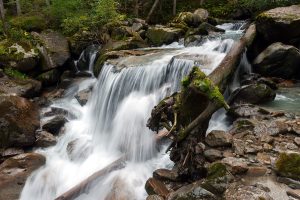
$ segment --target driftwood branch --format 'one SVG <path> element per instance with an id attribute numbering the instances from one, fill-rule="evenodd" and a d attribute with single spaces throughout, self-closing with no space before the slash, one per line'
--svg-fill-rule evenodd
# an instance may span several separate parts
<path id="1" fill-rule="evenodd" d="M 122 157 L 112 163 L 106 167 L 96 172 L 78 184 L 66 192 L 55 199 L 56 200 L 71 200 L 76 198 L 82 194 L 83 193 L 87 192 L 88 189 L 91 184 L 98 180 L 99 180 L 111 172 L 125 167 L 126 156 L 122 156 Z"/>

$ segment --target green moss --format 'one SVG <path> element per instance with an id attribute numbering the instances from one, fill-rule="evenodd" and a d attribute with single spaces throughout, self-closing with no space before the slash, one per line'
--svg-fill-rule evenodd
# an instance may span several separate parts
<path id="1" fill-rule="evenodd" d="M 4 72 L 6 75 L 11 77 L 14 78 L 25 80 L 28 78 L 25 74 L 22 73 L 17 70 L 10 68 L 6 68 L 5 67 Z"/>
<path id="2" fill-rule="evenodd" d="M 44 18 L 40 16 L 19 16 L 11 19 L 10 22 L 13 27 L 19 28 L 29 32 L 34 31 L 41 31 L 45 29 L 47 27 L 46 22 Z"/>
<path id="3" fill-rule="evenodd" d="M 300 154 L 296 153 L 281 153 L 278 158 L 275 165 L 277 173 L 282 176 L 292 178 L 298 180 L 300 180 Z"/>
<path id="4" fill-rule="evenodd" d="M 227 172 L 227 170 L 225 165 L 221 163 L 215 163 L 211 165 L 208 170 L 208 175 L 207 179 L 209 180 L 214 179 L 225 176 Z"/>

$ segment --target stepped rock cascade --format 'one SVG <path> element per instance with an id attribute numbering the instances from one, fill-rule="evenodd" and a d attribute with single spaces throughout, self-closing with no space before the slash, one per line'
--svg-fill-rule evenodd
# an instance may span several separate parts
<path id="1" fill-rule="evenodd" d="M 64 133 L 59 136 L 56 146 L 45 149 L 39 149 L 38 152 L 46 156 L 46 165 L 36 171 L 29 177 L 21 194 L 21 200 L 52 200 L 77 184 L 96 171 L 105 167 L 125 154 L 127 159 L 125 168 L 116 170 L 89 186 L 89 191 L 80 195 L 77 199 L 90 200 L 126 199 L 137 200 L 145 199 L 146 195 L 144 185 L 147 179 L 152 175 L 152 171 L 158 168 L 172 168 L 172 163 L 169 159 L 169 155 L 165 153 L 166 146 L 156 144 L 155 134 L 145 126 L 154 106 L 158 104 L 160 100 L 169 95 L 180 90 L 182 78 L 187 75 L 194 65 L 200 66 L 207 75 L 217 67 L 233 44 L 232 39 L 226 38 L 226 32 L 222 37 L 207 41 L 199 47 L 189 47 L 185 48 L 177 43 L 161 47 L 161 52 L 135 58 L 141 62 L 131 62 L 128 66 L 121 68 L 108 62 L 103 67 L 97 80 L 92 78 L 71 87 L 64 98 L 53 103 L 52 107 L 59 107 L 67 110 L 75 116 L 65 126 Z M 92 94 L 87 104 L 82 108 L 73 97 L 78 90 L 90 87 L 94 85 Z M 196 61 L 185 55 L 198 55 Z M 232 26 L 227 25 L 222 28 L 230 27 L 230 38 L 233 33 Z M 124 57 L 121 63 L 126 63 L 126 59 L 133 59 Z M 240 29 L 235 32 L 240 35 Z"/>

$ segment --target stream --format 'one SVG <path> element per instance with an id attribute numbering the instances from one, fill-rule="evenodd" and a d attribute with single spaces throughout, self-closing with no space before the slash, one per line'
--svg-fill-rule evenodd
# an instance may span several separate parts
<path id="1" fill-rule="evenodd" d="M 96 171 L 105 167 L 125 154 L 127 158 L 125 167 L 110 173 L 99 181 L 90 186 L 88 192 L 76 198 L 86 200 L 133 199 L 140 200 L 145 199 L 147 195 L 144 188 L 145 182 L 156 168 L 172 168 L 173 164 L 169 159 L 169 155 L 165 153 L 168 143 L 161 145 L 156 144 L 155 133 L 149 130 L 146 125 L 152 109 L 165 97 L 180 90 L 181 79 L 188 74 L 192 67 L 197 65 L 207 74 L 211 73 L 218 65 L 230 49 L 235 40 L 241 36 L 243 23 L 233 24 L 228 23 L 218 26 L 226 31 L 223 35 L 206 41 L 199 46 L 185 47 L 179 43 L 175 43 L 157 48 L 156 52 L 137 57 L 133 56 L 123 58 L 117 61 L 119 66 L 123 66 L 121 69 L 114 64 L 107 62 L 103 67 L 98 78 L 90 78 L 73 84 L 66 92 L 64 98 L 55 101 L 50 107 L 62 108 L 70 112 L 69 121 L 65 126 L 64 134 L 60 135 L 55 146 L 48 148 L 35 150 L 46 156 L 46 164 L 31 175 L 27 180 L 21 195 L 21 200 L 52 200 L 68 190 Z M 93 92 L 87 104 L 82 107 L 73 96 L 79 91 L 93 86 Z M 224 113 L 218 112 L 211 120 L 209 129 L 226 129 L 228 125 L 224 124 Z M 42 112 L 46 112 L 50 108 L 45 108 Z M 90 70 L 94 67 L 90 64 Z"/>

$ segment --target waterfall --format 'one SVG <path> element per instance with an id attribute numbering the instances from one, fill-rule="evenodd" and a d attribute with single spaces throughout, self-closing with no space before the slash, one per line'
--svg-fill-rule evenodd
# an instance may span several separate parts
<path id="1" fill-rule="evenodd" d="M 70 90 L 67 96 L 52 105 L 61 107 L 75 113 L 78 118 L 70 120 L 65 126 L 65 133 L 58 138 L 58 142 L 54 147 L 36 150 L 47 157 L 46 165 L 33 173 L 27 180 L 21 195 L 21 200 L 52 200 L 83 180 L 94 172 L 103 168 L 124 154 L 128 157 L 125 168 L 113 172 L 91 186 L 87 194 L 83 194 L 77 198 L 84 200 L 91 199 L 108 200 L 113 198 L 118 199 L 143 200 L 146 196 L 144 185 L 146 181 L 152 174 L 153 170 L 160 168 L 172 168 L 172 163 L 164 151 L 166 147 L 162 146 L 158 147 L 155 140 L 155 133 L 146 128 L 146 123 L 154 106 L 158 104 L 161 99 L 175 92 L 180 90 L 180 80 L 187 75 L 193 66 L 198 66 L 207 74 L 211 73 L 218 65 L 227 53 L 233 43 L 232 41 L 218 38 L 209 40 L 199 47 L 189 47 L 185 48 L 180 45 L 174 44 L 162 47 L 160 52 L 138 57 L 123 58 L 122 63 L 129 63 L 127 67 L 120 69 L 115 65 L 107 62 L 103 67 L 97 81 L 92 79 L 78 85 L 76 90 Z M 95 84 L 92 95 L 86 106 L 81 107 L 73 97 L 78 88 L 86 87 Z M 196 60 L 192 59 L 187 55 L 196 56 Z M 140 62 L 133 62 L 136 58 Z"/>

